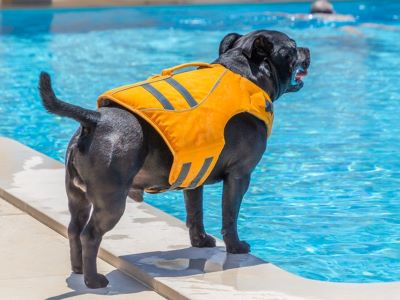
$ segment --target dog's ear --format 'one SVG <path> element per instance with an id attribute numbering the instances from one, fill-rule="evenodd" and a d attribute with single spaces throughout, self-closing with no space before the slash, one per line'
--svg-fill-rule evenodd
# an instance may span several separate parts
<path id="1" fill-rule="evenodd" d="M 219 55 L 220 55 L 232 48 L 237 39 L 239 39 L 242 35 L 235 33 L 230 33 L 226 35 L 222 40 L 219 47 Z"/>
<path id="2" fill-rule="evenodd" d="M 264 57 L 269 55 L 272 51 L 273 49 L 273 45 L 266 37 L 262 35 L 258 35 L 253 38 L 248 40 L 243 46 L 243 50 L 242 51 L 245 56 L 249 58 L 253 58 L 254 56 L 255 55 L 260 57 Z"/>

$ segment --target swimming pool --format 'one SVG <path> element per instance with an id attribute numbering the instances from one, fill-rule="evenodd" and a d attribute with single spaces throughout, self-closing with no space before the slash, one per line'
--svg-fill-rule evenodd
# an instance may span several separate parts
<path id="1" fill-rule="evenodd" d="M 294 16 L 285 16 L 275 12 L 304 13 L 309 9 L 307 4 L 273 4 L 159 7 L 0 11 L 0 121 L 0 135 L 11 137 L 61 161 L 69 139 L 78 124 L 47 114 L 41 106 L 36 89 L 39 71 L 46 70 L 53 75 L 56 91 L 61 98 L 94 109 L 96 97 L 109 88 L 137 81 L 157 72 L 162 68 L 189 61 L 211 61 L 216 57 L 219 41 L 226 33 L 236 31 L 242 33 L 261 28 L 280 30 L 287 33 L 301 45 L 309 47 L 312 53 L 312 65 L 304 87 L 299 93 L 284 96 L 277 102 L 274 129 L 262 161 L 253 174 L 251 186 L 243 202 L 239 222 L 239 234 L 252 245 L 252 253 L 289 271 L 312 279 L 346 282 L 400 281 L 400 118 L 400 60 L 398 55 L 400 47 L 400 1 L 380 1 L 378 5 L 370 1 L 337 3 L 336 9 L 342 13 L 356 15 L 355 22 L 336 23 L 313 20 L 299 20 Z M 206 187 L 205 206 L 205 225 L 210 233 L 220 237 L 220 207 L 221 185 Z M 146 201 L 184 220 L 185 214 L 181 192 L 146 197 Z"/>

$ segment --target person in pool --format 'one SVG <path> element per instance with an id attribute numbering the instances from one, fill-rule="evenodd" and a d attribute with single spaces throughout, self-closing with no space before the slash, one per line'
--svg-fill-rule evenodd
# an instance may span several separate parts
<path id="1" fill-rule="evenodd" d="M 293 20 L 303 20 L 307 21 L 315 19 L 325 22 L 354 22 L 355 20 L 354 16 L 350 15 L 337 14 L 334 9 L 333 5 L 327 0 L 314 0 L 311 6 L 310 13 L 306 14 L 302 13 L 292 14 L 275 12 L 273 13 L 265 13 L 268 14 L 280 16 L 289 18 Z"/>
<path id="2" fill-rule="evenodd" d="M 351 22 L 355 21 L 354 17 L 351 15 L 347 15 L 337 14 L 334 9 L 333 5 L 331 4 L 329 0 L 314 0 L 314 1 L 311 6 L 310 14 L 314 17 L 325 21 L 338 22 Z"/>
<path id="3" fill-rule="evenodd" d="M 313 14 L 335 14 L 335 12 L 332 4 L 327 0 L 314 0 L 314 2 L 312 4 L 310 13 Z"/>
<path id="4" fill-rule="evenodd" d="M 327 0 L 314 0 L 313 4 L 312 2 L 310 13 L 314 16 L 321 19 L 328 21 L 342 21 L 346 22 L 350 21 L 354 21 L 354 17 L 350 15 L 341 15 L 336 13 L 332 4 Z M 389 30 L 394 31 L 398 30 L 396 27 L 384 25 L 385 24 L 365 23 L 358 26 L 360 27 L 378 29 Z M 355 35 L 362 35 L 362 32 L 354 26 L 345 26 L 341 29 L 348 33 Z"/>

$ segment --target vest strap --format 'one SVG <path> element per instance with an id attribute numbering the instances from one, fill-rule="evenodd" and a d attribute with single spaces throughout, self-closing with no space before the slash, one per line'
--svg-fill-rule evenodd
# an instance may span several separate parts
<path id="1" fill-rule="evenodd" d="M 212 66 L 212 64 L 205 63 L 201 62 L 193 62 L 191 63 L 187 63 L 179 65 L 169 68 L 162 70 L 161 75 L 164 76 L 170 76 L 177 70 L 186 68 L 191 67 L 206 67 L 211 68 Z"/>

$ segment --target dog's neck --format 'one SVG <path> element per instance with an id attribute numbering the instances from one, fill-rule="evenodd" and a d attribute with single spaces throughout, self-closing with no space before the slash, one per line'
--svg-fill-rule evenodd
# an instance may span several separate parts
<path id="1" fill-rule="evenodd" d="M 253 82 L 267 93 L 270 97 L 272 101 L 277 100 L 281 95 L 281 91 L 278 78 L 276 74 L 276 70 L 270 69 L 274 67 L 265 63 L 261 65 L 249 64 L 249 62 L 242 54 L 233 56 L 231 55 L 228 56 L 222 55 L 212 63 L 222 65 L 231 71 L 240 75 L 248 79 Z"/>

